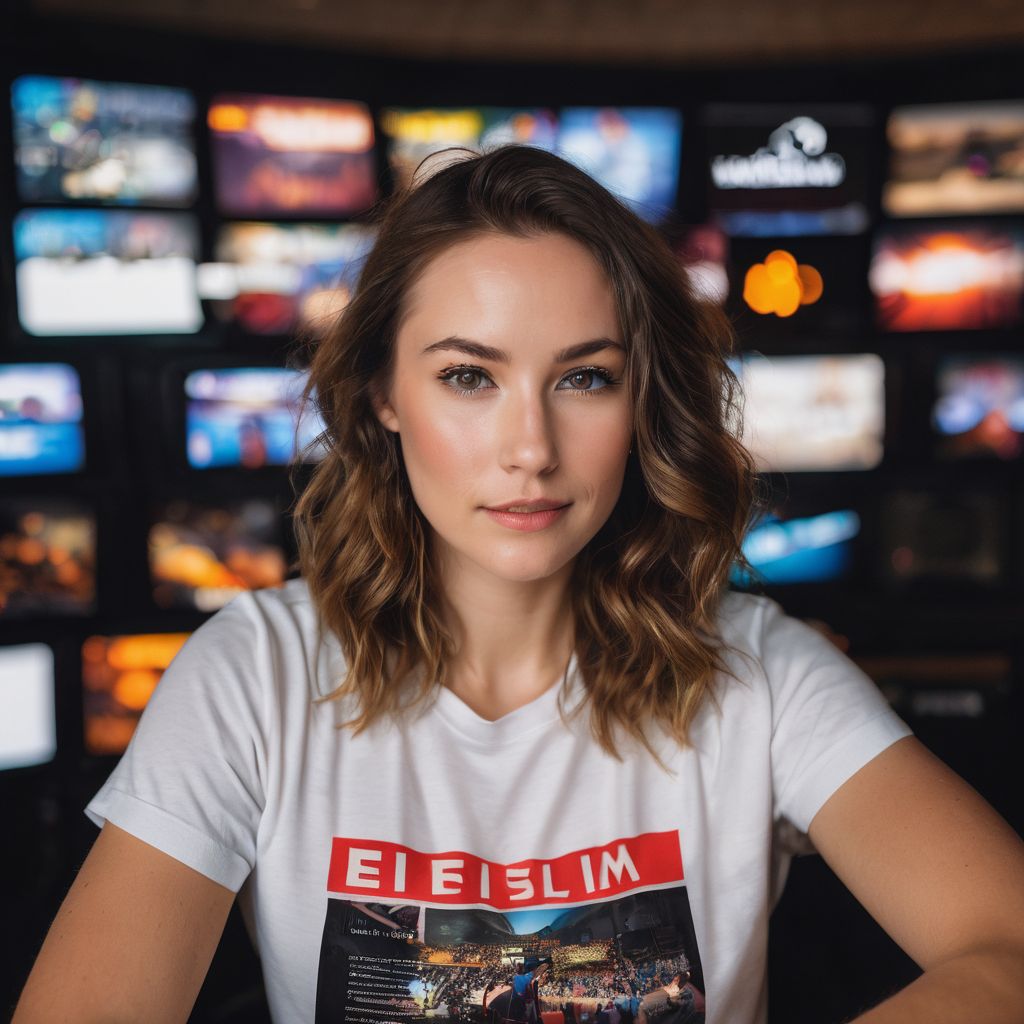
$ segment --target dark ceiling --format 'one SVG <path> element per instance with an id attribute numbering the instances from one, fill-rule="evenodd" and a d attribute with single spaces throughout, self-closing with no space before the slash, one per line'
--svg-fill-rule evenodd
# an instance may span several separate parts
<path id="1" fill-rule="evenodd" d="M 349 51 L 427 57 L 622 62 L 648 62 L 679 67 L 736 62 L 926 54 L 1024 43 L 1024 4 L 1017 0 L 845 0 L 805 0 L 800 4 L 775 0 L 482 0 L 27 0 L 36 16 L 61 15 L 234 38 L 334 46 Z"/>

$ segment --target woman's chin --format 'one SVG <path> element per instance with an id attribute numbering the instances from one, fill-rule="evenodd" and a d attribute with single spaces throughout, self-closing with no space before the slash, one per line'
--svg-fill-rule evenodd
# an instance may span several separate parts
<path id="1" fill-rule="evenodd" d="M 493 576 L 509 583 L 537 583 L 561 574 L 566 568 L 567 562 L 565 558 L 553 559 L 525 559 L 521 558 L 499 559 L 500 560 L 489 559 L 478 564 Z"/>

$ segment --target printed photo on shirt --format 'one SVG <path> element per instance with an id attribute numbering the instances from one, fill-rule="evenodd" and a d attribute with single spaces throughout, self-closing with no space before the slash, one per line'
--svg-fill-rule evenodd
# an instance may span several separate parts
<path id="1" fill-rule="evenodd" d="M 705 1020 L 704 981 L 683 872 L 678 831 L 637 836 L 543 861 L 533 859 L 503 866 L 457 851 L 428 854 L 396 844 L 335 838 L 333 847 L 317 991 L 316 1024 L 336 1021 L 357 1024 L 437 1019 L 495 1024 L 689 1024 Z M 374 900 L 343 898 L 357 888 L 374 889 Z"/>

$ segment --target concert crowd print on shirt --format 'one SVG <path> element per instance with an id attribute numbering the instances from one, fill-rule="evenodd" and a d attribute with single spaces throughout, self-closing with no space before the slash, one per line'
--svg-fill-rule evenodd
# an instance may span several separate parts
<path id="1" fill-rule="evenodd" d="M 617 839 L 602 846 L 576 850 L 556 858 L 500 865 L 458 850 L 428 853 L 398 844 L 364 838 L 334 838 L 329 869 L 327 909 L 321 949 L 316 1007 L 316 1024 L 388 1024 L 433 1019 L 481 1024 L 694 1024 L 705 1020 L 704 981 L 684 877 L 679 833 L 675 830 Z"/>

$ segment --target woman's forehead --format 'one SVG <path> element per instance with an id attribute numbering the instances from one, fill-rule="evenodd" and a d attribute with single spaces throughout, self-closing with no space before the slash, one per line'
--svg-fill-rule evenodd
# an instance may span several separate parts
<path id="1" fill-rule="evenodd" d="M 594 258 L 581 244 L 563 235 L 533 236 L 529 238 L 493 234 L 456 243 L 431 260 L 413 282 L 406 297 L 402 327 L 414 333 L 442 331 L 446 334 L 504 333 L 512 326 L 524 333 L 564 337 L 565 332 L 612 335 L 618 332 L 618 317 L 612 285 Z"/>

